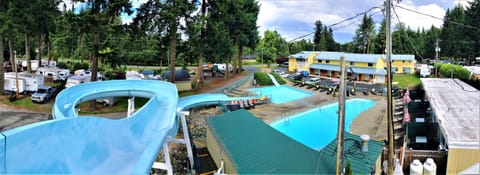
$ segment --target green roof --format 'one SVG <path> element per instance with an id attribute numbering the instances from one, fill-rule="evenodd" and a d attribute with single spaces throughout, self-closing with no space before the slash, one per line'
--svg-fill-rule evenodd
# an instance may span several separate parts
<path id="1" fill-rule="evenodd" d="M 281 173 L 296 174 L 335 174 L 335 164 L 336 156 L 335 152 L 336 142 L 335 140 L 320 151 L 316 151 L 298 142 L 279 132 L 262 121 L 247 111 L 242 109 L 217 116 L 207 118 L 207 123 L 221 148 L 226 152 L 233 164 L 239 174 L 277 174 Z M 355 150 L 353 155 L 346 155 L 346 160 L 350 160 L 352 167 L 354 173 L 360 173 L 365 174 L 370 173 L 373 166 L 381 151 L 382 142 L 374 141 L 369 141 L 369 153 L 363 153 L 359 150 Z M 358 136 L 349 133 L 345 133 L 345 139 L 361 140 Z M 349 148 L 354 142 L 348 140 L 345 144 L 345 148 Z"/>

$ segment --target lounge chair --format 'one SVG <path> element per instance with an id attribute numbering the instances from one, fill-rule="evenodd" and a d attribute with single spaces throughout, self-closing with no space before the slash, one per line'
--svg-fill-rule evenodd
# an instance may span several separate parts
<path id="1" fill-rule="evenodd" d="M 307 83 L 303 82 L 298 86 L 301 87 L 302 87 L 306 85 L 306 84 Z"/>
<path id="2" fill-rule="evenodd" d="M 315 90 L 318 90 L 322 87 L 320 85 L 315 85 Z"/>
<path id="3" fill-rule="evenodd" d="M 372 87 L 371 92 L 373 95 L 377 95 L 377 93 L 374 87 L 373 89 Z"/>
<path id="4" fill-rule="evenodd" d="M 293 85 L 294 86 L 300 85 L 301 83 L 297 81 L 295 81 Z"/>
<path id="5" fill-rule="evenodd" d="M 249 106 L 250 104 L 251 108 L 255 108 L 255 103 L 254 105 L 253 99 L 249 99 L 248 101 L 247 99 Z"/>
<path id="6" fill-rule="evenodd" d="M 305 89 L 311 89 L 315 86 L 310 84 L 306 86 L 308 87 Z"/>
<path id="7" fill-rule="evenodd" d="M 362 93 L 365 95 L 369 95 L 368 91 L 363 91 Z"/>
<path id="8" fill-rule="evenodd" d="M 245 108 L 242 100 L 239 100 L 238 103 L 240 108 Z"/>
<path id="9" fill-rule="evenodd" d="M 241 103 L 243 103 L 245 108 L 248 109 L 250 109 L 250 106 L 246 100 L 241 100 Z"/>
<path id="10" fill-rule="evenodd" d="M 398 111 L 400 112 L 395 112 L 394 115 L 403 115 L 405 113 L 402 111 Z"/>

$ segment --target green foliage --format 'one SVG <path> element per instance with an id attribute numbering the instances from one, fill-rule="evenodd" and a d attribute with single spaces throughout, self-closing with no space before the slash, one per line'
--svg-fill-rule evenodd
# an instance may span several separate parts
<path id="1" fill-rule="evenodd" d="M 350 161 L 347 160 L 347 163 L 345 169 L 345 173 L 343 174 L 348 175 L 352 175 L 353 173 Z"/>
<path id="2" fill-rule="evenodd" d="M 364 14 L 362 21 L 362 22 L 359 27 L 355 32 L 355 36 L 354 37 L 353 42 L 355 46 L 355 52 L 358 53 L 371 53 L 372 41 L 374 37 L 375 33 L 375 30 L 373 20 L 371 17 Z"/>
<path id="3" fill-rule="evenodd" d="M 398 86 L 404 89 L 408 88 L 410 86 L 416 86 L 420 85 L 421 82 L 419 76 L 416 74 L 395 74 L 393 77 L 393 82 L 398 82 Z"/>
<path id="4" fill-rule="evenodd" d="M 75 62 L 71 68 L 71 70 L 75 70 L 84 69 L 86 70 L 89 69 L 89 64 L 84 62 L 84 63 L 79 62 Z"/>
<path id="5" fill-rule="evenodd" d="M 271 75 L 273 75 L 277 82 L 282 85 L 287 83 L 286 82 L 286 81 L 276 73 L 272 72 Z"/>
<path id="6" fill-rule="evenodd" d="M 441 74 L 445 77 L 451 77 L 460 79 L 464 81 L 468 81 L 471 79 L 470 72 L 462 66 L 458 65 L 450 64 L 446 64 L 438 63 L 438 69 Z"/>
<path id="7" fill-rule="evenodd" d="M 267 74 L 268 73 L 262 72 L 255 72 L 254 75 L 255 81 L 256 79 L 257 84 L 262 85 L 273 85 L 273 82 L 272 81 Z"/>

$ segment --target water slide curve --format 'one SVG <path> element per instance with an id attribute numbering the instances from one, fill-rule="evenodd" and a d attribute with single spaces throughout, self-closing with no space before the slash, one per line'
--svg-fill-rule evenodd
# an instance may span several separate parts
<path id="1" fill-rule="evenodd" d="M 0 174 L 21 173 L 62 174 L 68 173 L 83 174 L 148 174 L 158 153 L 169 136 L 173 137 L 177 134 L 178 124 L 177 111 L 201 105 L 220 104 L 234 99 L 222 94 L 205 94 L 186 97 L 179 100 L 176 85 L 167 82 L 150 80 L 118 80 L 114 81 L 94 82 L 77 85 L 64 90 L 58 94 L 52 110 L 53 120 L 36 123 L 2 132 L 0 138 Z M 150 98 L 148 102 L 130 117 L 117 120 L 98 117 L 78 117 L 74 107 L 81 103 L 98 98 L 111 96 L 130 96 Z"/>

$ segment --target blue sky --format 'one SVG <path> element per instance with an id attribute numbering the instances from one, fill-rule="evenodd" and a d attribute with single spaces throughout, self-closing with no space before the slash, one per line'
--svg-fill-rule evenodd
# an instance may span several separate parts
<path id="1" fill-rule="evenodd" d="M 384 0 L 286 0 L 258 0 L 260 5 L 260 11 L 257 22 L 261 36 L 265 30 L 276 30 L 288 41 L 314 31 L 314 24 L 316 20 L 321 20 L 323 24 L 328 26 L 368 10 L 372 7 L 382 7 Z M 410 9 L 442 18 L 448 8 L 452 8 L 458 5 L 466 6 L 470 0 L 402 0 L 398 5 Z M 442 25 L 442 21 L 404 10 L 397 7 L 396 11 L 400 20 L 412 29 L 423 28 L 429 28 L 433 25 L 439 27 Z M 334 37 L 337 42 L 344 43 L 352 40 L 354 33 L 360 22 L 362 15 L 356 18 L 332 27 L 334 31 Z M 378 27 L 383 17 L 383 13 L 377 8 L 369 12 Z M 131 0 L 134 9 L 147 0 Z M 121 16 L 125 23 L 129 23 L 135 14 L 129 16 L 125 14 Z M 392 16 L 392 26 L 399 21 L 396 16 Z M 71 7 L 71 0 L 64 0 L 68 7 Z M 304 39 L 311 39 L 313 36 L 309 36 Z"/>
<path id="2" fill-rule="evenodd" d="M 361 13 L 373 7 L 379 7 L 383 5 L 384 0 L 364 0 L 360 1 L 354 0 L 259 0 L 261 8 L 257 23 L 261 34 L 267 29 L 276 31 L 289 41 L 297 37 L 310 33 L 314 31 L 314 24 L 316 20 L 321 20 L 324 25 L 330 25 Z M 403 0 L 397 5 L 410 9 L 418 11 L 442 18 L 448 8 L 452 8 L 459 4 L 464 6 L 468 0 Z M 439 27 L 442 25 L 442 21 L 397 8 L 396 9 L 400 21 L 414 29 L 421 28 L 429 28 L 433 25 Z M 354 19 L 333 27 L 334 31 L 334 37 L 337 42 L 344 43 L 352 40 L 354 33 L 360 22 L 362 15 Z M 374 9 L 369 13 L 372 17 L 378 26 L 383 18 L 383 13 L 378 9 Z M 395 15 L 392 19 L 392 23 L 397 23 L 398 19 Z M 310 36 L 305 39 L 313 38 Z"/>

